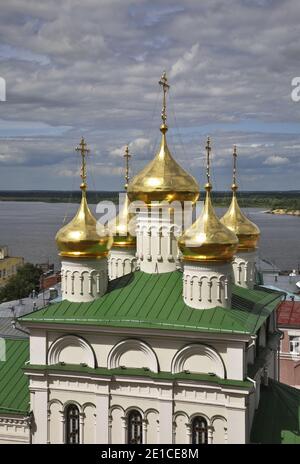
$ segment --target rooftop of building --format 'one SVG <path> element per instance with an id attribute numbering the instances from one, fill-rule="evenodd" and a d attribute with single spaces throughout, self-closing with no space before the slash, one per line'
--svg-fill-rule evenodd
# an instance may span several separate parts
<path id="1" fill-rule="evenodd" d="M 259 444 L 300 444 L 300 390 L 278 382 L 273 380 L 269 379 L 268 386 L 261 386 L 261 393 L 259 406 L 255 413 L 254 419 L 251 432 L 251 442 Z"/>
<path id="2" fill-rule="evenodd" d="M 178 271 L 162 274 L 147 274 L 136 270 L 136 272 L 111 281 L 106 294 L 97 300 L 89 303 L 72 303 L 67 300 L 53 304 L 20 318 L 24 325 L 31 323 L 71 324 L 116 327 L 206 332 L 248 334 L 255 334 L 267 318 L 276 308 L 280 302 L 282 297 L 280 293 L 258 287 L 252 290 L 242 288 L 234 285 L 231 308 L 218 307 L 201 311 L 190 308 L 184 302 L 182 295 L 182 273 Z"/>
<path id="3" fill-rule="evenodd" d="M 0 304 L 0 337 L 5 338 L 23 339 L 29 337 L 23 332 L 21 332 L 16 328 L 12 324 L 16 318 L 23 316 L 33 311 L 41 308 L 45 306 L 45 303 L 49 301 L 51 296 L 49 288 L 45 291 L 35 295 L 34 297 L 29 297 L 11 301 Z M 53 287 L 57 290 L 58 297 L 51 301 L 59 301 L 61 293 L 61 287 L 59 283 Z"/>
<path id="4" fill-rule="evenodd" d="M 7 339 L 1 342 L 0 351 L 0 414 L 19 414 L 24 415 L 28 413 L 29 409 L 29 390 L 28 377 L 23 373 L 23 368 L 29 357 L 29 340 L 17 340 Z"/>
<path id="5" fill-rule="evenodd" d="M 300 329 L 300 301 L 283 301 L 279 306 L 277 312 L 277 321 L 278 327 L 287 327 L 296 328 Z"/>

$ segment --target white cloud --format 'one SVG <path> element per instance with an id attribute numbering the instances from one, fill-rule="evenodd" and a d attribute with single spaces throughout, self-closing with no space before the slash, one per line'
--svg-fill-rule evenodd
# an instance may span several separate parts
<path id="1" fill-rule="evenodd" d="M 274 155 L 269 157 L 268 157 L 264 162 L 263 164 L 272 166 L 283 165 L 289 163 L 289 159 L 287 157 L 277 156 L 279 155 Z"/>
<path id="2" fill-rule="evenodd" d="M 190 67 L 194 65 L 195 68 L 195 65 L 194 60 L 195 60 L 198 53 L 199 47 L 199 43 L 195 43 L 189 50 L 184 53 L 184 55 L 175 62 L 171 69 L 170 75 L 171 77 L 175 77 L 179 75 L 180 74 L 187 73 Z"/>

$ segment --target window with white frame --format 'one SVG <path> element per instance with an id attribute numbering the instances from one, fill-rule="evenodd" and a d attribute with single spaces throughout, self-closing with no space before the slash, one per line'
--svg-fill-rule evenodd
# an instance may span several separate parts
<path id="1" fill-rule="evenodd" d="M 297 355 L 300 355 L 300 336 L 289 336 L 290 353 Z"/>

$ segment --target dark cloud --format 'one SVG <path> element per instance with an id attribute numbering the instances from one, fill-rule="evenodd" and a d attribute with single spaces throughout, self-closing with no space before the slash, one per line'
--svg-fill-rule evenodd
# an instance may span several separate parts
<path id="1" fill-rule="evenodd" d="M 245 188 L 277 188 L 281 175 L 281 188 L 298 188 L 300 135 L 292 124 L 300 120 L 300 105 L 291 100 L 291 79 L 299 74 L 299 54 L 300 10 L 298 0 L 212 0 L 200 2 L 195 0 L 175 1 L 141 0 L 137 3 L 129 0 L 73 0 L 40 2 L 36 0 L 4 0 L 1 4 L 0 31 L 0 75 L 7 80 L 7 102 L 1 102 L 0 139 L 0 180 L 2 188 L 35 188 L 69 188 L 72 177 L 78 173 L 74 149 L 81 135 L 85 136 L 93 151 L 91 160 L 96 188 L 112 189 L 122 187 L 122 151 L 126 143 L 131 143 L 133 171 L 140 169 L 153 155 L 159 143 L 160 105 L 158 79 L 164 69 L 169 72 L 171 84 L 169 111 L 170 145 L 177 159 L 202 180 L 203 176 L 203 150 L 206 132 L 210 132 L 214 145 L 214 175 L 217 188 L 225 188 L 230 182 L 231 148 L 234 143 L 239 145 L 241 178 Z M 26 131 L 28 125 L 37 127 L 34 133 Z"/>

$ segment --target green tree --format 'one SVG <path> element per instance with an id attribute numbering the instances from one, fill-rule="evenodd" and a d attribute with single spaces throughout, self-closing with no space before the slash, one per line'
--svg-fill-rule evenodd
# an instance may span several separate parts
<path id="1" fill-rule="evenodd" d="M 0 302 L 3 302 L 28 297 L 31 292 L 35 289 L 39 289 L 40 279 L 42 272 L 40 268 L 30 263 L 26 263 L 26 264 L 18 269 L 16 275 L 11 278 L 5 286 L 0 289 Z"/>

